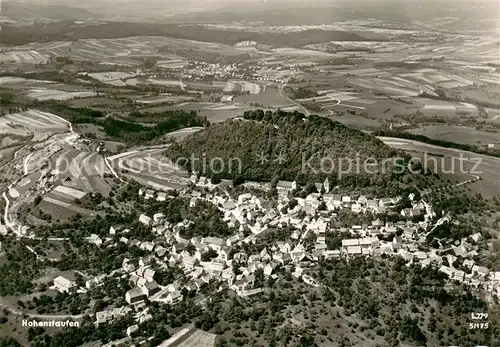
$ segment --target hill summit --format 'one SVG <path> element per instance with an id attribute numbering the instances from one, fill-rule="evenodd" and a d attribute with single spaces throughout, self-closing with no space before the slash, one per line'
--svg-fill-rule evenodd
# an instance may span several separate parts
<path id="1" fill-rule="evenodd" d="M 391 191 L 397 190 L 399 185 L 394 182 L 394 168 L 398 152 L 371 135 L 345 126 L 335 121 L 315 115 L 307 117 L 297 111 L 293 112 L 253 110 L 245 112 L 243 117 L 210 126 L 170 147 L 166 153 L 169 158 L 190 171 L 209 177 L 216 182 L 224 178 L 241 181 L 274 182 L 278 180 L 296 181 L 302 185 L 313 182 L 322 182 L 327 177 L 332 184 L 365 190 L 374 187 Z"/>

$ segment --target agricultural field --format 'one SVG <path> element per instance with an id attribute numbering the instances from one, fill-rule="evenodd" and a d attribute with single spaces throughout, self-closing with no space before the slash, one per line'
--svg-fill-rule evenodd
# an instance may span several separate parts
<path id="1" fill-rule="evenodd" d="M 57 179 L 64 183 L 64 186 L 85 192 L 93 192 L 98 191 L 104 196 L 108 195 L 111 188 L 104 178 L 105 175 L 110 176 L 111 172 L 107 167 L 102 156 L 95 152 L 90 152 L 72 148 L 68 146 L 62 149 L 51 157 L 51 165 L 57 173 Z"/>
<path id="2" fill-rule="evenodd" d="M 251 82 L 245 81 L 228 81 L 223 84 L 223 92 L 236 92 L 247 93 L 251 95 L 256 95 L 261 93 L 261 87 L 259 84 Z"/>
<path id="3" fill-rule="evenodd" d="M 4 52 L 0 53 L 0 63 L 32 64 L 36 64 L 45 63 L 49 60 L 49 55 L 45 53 L 41 53 L 37 51 L 31 50 L 14 50 L 12 51 Z"/>
<path id="4" fill-rule="evenodd" d="M 77 98 L 82 98 L 95 96 L 98 94 L 90 91 L 74 92 L 68 92 L 59 90 L 49 89 L 32 89 L 27 93 L 27 97 L 37 100 L 43 101 L 48 100 L 59 100 L 57 101 L 69 100 Z"/>
<path id="5" fill-rule="evenodd" d="M 69 100 L 68 103 L 71 107 L 80 108 L 90 107 L 94 109 L 104 109 L 102 110 L 111 109 L 117 109 L 122 108 L 128 105 L 127 101 L 122 99 L 110 97 L 102 96 L 93 97 L 86 97 Z"/>
<path id="6" fill-rule="evenodd" d="M 199 115 L 207 118 L 209 122 L 215 123 L 222 122 L 228 119 L 241 116 L 246 110 L 249 110 L 253 108 L 248 104 L 234 103 L 224 103 L 202 102 L 182 102 L 169 106 L 154 106 L 141 108 L 141 112 L 159 112 L 173 110 L 196 111 Z"/>
<path id="7" fill-rule="evenodd" d="M 167 191 L 173 189 L 181 189 L 189 184 L 189 176 L 187 172 L 167 159 L 163 154 L 165 148 L 162 147 L 143 150 L 135 150 L 111 156 L 108 159 L 115 171 L 126 176 L 127 178 L 138 182 L 144 185 L 153 187 L 158 190 Z"/>
<path id="8" fill-rule="evenodd" d="M 4 148 L 0 148 L 0 169 L 14 158 L 14 155 L 16 151 L 21 147 L 19 146 L 12 146 L 14 147 Z"/>
<path id="9" fill-rule="evenodd" d="M 151 105 L 167 103 L 178 103 L 192 101 L 193 97 L 181 95 L 173 95 L 169 93 L 165 93 L 160 95 L 151 97 L 139 97 L 132 99 L 137 103 L 145 105 Z"/>
<path id="10" fill-rule="evenodd" d="M 38 87 L 41 85 L 43 86 L 49 84 L 53 84 L 57 83 L 52 81 L 46 80 L 41 80 L 29 79 L 20 77 L 8 76 L 2 76 L 0 79 L 0 86 L 7 88 L 14 88 L 18 87 L 23 88 Z"/>
<path id="11" fill-rule="evenodd" d="M 0 86 L 6 88 L 17 91 L 29 99 L 41 101 L 51 100 L 62 101 L 95 96 L 97 93 L 81 86 L 63 84 L 48 80 L 40 80 L 30 79 L 19 77 L 5 76 L 0 78 Z"/>
<path id="12" fill-rule="evenodd" d="M 453 173 L 453 177 L 457 172 L 469 179 L 478 174 L 482 179 L 468 185 L 473 192 L 481 194 L 484 198 L 489 198 L 500 195 L 500 183 L 498 179 L 498 172 L 500 172 L 500 158 L 493 157 L 451 148 L 446 148 L 409 140 L 396 138 L 386 138 L 380 137 L 383 142 L 392 147 L 402 149 L 411 153 L 418 152 L 417 157 L 422 158 L 422 153 L 427 153 L 429 158 L 438 155 L 438 171 L 442 172 Z M 463 166 L 463 170 L 460 169 L 461 162 Z M 430 160 L 431 164 L 434 161 Z M 467 175 L 462 174 L 467 172 Z"/>
<path id="13" fill-rule="evenodd" d="M 30 62 L 34 60 L 34 64 L 48 60 L 48 56 L 65 57 L 78 61 L 96 61 L 110 65 L 133 66 L 140 65 L 144 58 L 151 57 L 155 58 L 161 67 L 172 69 L 180 69 L 186 66 L 187 62 L 183 57 L 171 53 L 176 50 L 193 49 L 199 49 L 216 52 L 234 52 L 238 50 L 228 45 L 209 43 L 158 36 L 139 36 L 133 37 L 110 39 L 82 39 L 72 42 L 56 41 L 45 43 L 33 43 L 16 47 L 13 51 L 4 53 L 2 58 L 7 61 L 20 62 L 24 60 Z"/>
<path id="14" fill-rule="evenodd" d="M 443 125 L 433 125 L 407 130 L 412 133 L 426 136 L 430 138 L 453 142 L 473 145 L 486 146 L 491 145 L 495 147 L 495 148 L 500 147 L 500 133 L 488 132 L 466 127 Z"/>
<path id="15" fill-rule="evenodd" d="M 114 181 L 111 172 L 107 167 L 102 156 L 94 152 L 77 149 L 72 145 L 62 142 L 71 140 L 62 138 L 49 146 L 42 144 L 35 146 L 35 150 L 23 160 L 23 165 L 26 175 L 11 188 L 10 195 L 13 200 L 12 208 L 16 210 L 21 208 L 25 204 L 29 204 L 36 195 L 42 196 L 40 201 L 33 213 L 43 215 L 45 220 L 49 215 L 53 220 L 69 218 L 77 214 L 94 217 L 96 213 L 77 204 L 76 200 L 82 199 L 90 194 L 99 193 L 104 197 L 108 196 Z"/>
<path id="16" fill-rule="evenodd" d="M 474 105 L 468 103 L 460 102 L 454 102 L 422 98 L 416 98 L 412 99 L 421 106 L 421 113 L 425 116 L 445 117 L 468 116 L 477 117 L 479 116 L 479 112 L 478 108 Z"/>
<path id="17" fill-rule="evenodd" d="M 11 134 L 21 136 L 34 136 L 34 141 L 40 140 L 55 133 L 64 132 L 68 130 L 68 123 L 55 115 L 45 112 L 34 110 L 29 110 L 23 112 L 5 115 L 0 117 L 0 134 Z"/>
<path id="18" fill-rule="evenodd" d="M 265 85 L 261 87 L 261 91 L 259 95 L 251 94 L 238 96 L 233 99 L 237 103 L 252 104 L 256 104 L 261 105 L 265 108 L 284 108 L 293 106 L 294 104 L 289 101 L 285 96 L 281 94 L 277 86 L 273 85 Z"/>

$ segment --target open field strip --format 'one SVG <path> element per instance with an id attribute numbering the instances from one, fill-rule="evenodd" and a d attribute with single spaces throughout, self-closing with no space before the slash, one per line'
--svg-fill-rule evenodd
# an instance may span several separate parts
<path id="1" fill-rule="evenodd" d="M 57 82 L 46 80 L 41 80 L 29 79 L 21 77 L 7 76 L 3 76 L 1 77 L 0 78 L 0 85 L 24 85 L 28 83 L 41 84 L 57 84 Z"/>
<path id="2" fill-rule="evenodd" d="M 352 102 L 363 104 L 372 105 L 376 103 L 377 102 L 372 100 L 368 100 L 357 98 L 359 99 L 352 100 Z"/>
<path id="3" fill-rule="evenodd" d="M 446 74 L 446 76 L 447 76 L 451 79 L 461 83 L 462 84 L 466 85 L 470 85 L 474 84 L 474 82 L 457 75 L 453 74 Z"/>
<path id="4" fill-rule="evenodd" d="M 53 115 L 47 113 L 30 110 L 23 112 L 14 114 L 10 114 L 0 117 L 0 133 L 4 133 L 24 136 L 35 135 L 34 140 L 40 140 L 40 137 L 45 137 L 55 132 L 61 132 L 67 129 L 67 125 Z"/>
<path id="5" fill-rule="evenodd" d="M 73 99 L 79 97 L 89 97 L 96 96 L 97 93 L 88 91 L 84 92 L 67 92 L 59 90 L 51 89 L 31 89 L 27 94 L 28 97 L 33 98 L 37 100 L 43 101 L 48 100 L 56 100 L 61 101 Z"/>
<path id="6" fill-rule="evenodd" d="M 367 109 L 365 107 L 352 105 L 348 104 L 341 104 L 343 103 L 337 105 L 340 106 L 354 108 L 363 110 Z"/>
<path id="7" fill-rule="evenodd" d="M 383 87 L 383 89 L 389 91 L 393 92 L 398 93 L 397 96 L 401 95 L 406 96 L 416 96 L 420 93 L 416 91 L 412 91 L 404 89 L 391 87 Z"/>
<path id="8" fill-rule="evenodd" d="M 440 87 L 447 89 L 451 89 L 465 86 L 467 85 L 456 81 L 450 81 L 448 82 L 439 83 Z"/>
<path id="9" fill-rule="evenodd" d="M 477 107 L 474 105 L 469 103 L 461 102 L 459 104 L 466 107 L 467 108 L 473 110 L 477 110 Z"/>
<path id="10" fill-rule="evenodd" d="M 396 80 L 402 83 L 404 84 L 402 85 L 407 85 L 414 86 L 415 84 L 415 82 L 411 81 L 401 77 L 397 76 L 393 76 L 392 79 L 392 80 Z"/>
<path id="11" fill-rule="evenodd" d="M 429 75 L 429 78 L 434 82 L 432 83 L 437 83 L 449 81 L 449 78 L 440 74 L 432 74 L 434 75 Z"/>
<path id="12" fill-rule="evenodd" d="M 67 196 L 68 199 L 79 199 L 83 198 L 86 194 L 86 193 L 79 190 L 64 186 L 59 185 L 52 190 L 54 191 L 63 195 L 63 196 Z"/>
<path id="13" fill-rule="evenodd" d="M 384 82 L 389 83 L 389 84 L 394 85 L 398 87 L 406 87 L 408 86 L 404 84 L 396 81 L 390 80 L 384 80 Z"/>
<path id="14" fill-rule="evenodd" d="M 480 81 L 493 84 L 497 84 L 500 85 L 500 79 L 495 79 L 485 78 L 481 78 Z"/>
<path id="15" fill-rule="evenodd" d="M 82 168 L 84 168 L 81 164 L 81 163 L 83 159 L 87 154 L 86 152 L 81 152 L 74 158 L 71 161 L 68 169 L 72 177 L 79 177 L 83 175 Z"/>
<path id="16" fill-rule="evenodd" d="M 314 97 L 299 99 L 297 99 L 297 101 L 302 102 L 313 101 L 318 102 L 327 101 L 331 99 L 330 95 L 325 95 L 323 96 Z"/>
<path id="17" fill-rule="evenodd" d="M 421 74 L 406 74 L 401 76 L 413 78 L 420 81 L 423 81 L 429 84 L 433 84 L 433 81 L 429 79 Z"/>
<path id="18" fill-rule="evenodd" d="M 454 105 L 441 105 L 433 104 L 435 105 L 425 104 L 423 108 L 424 110 L 428 110 L 445 111 L 454 111 L 456 110 L 456 106 Z"/>
<path id="19" fill-rule="evenodd" d="M 48 196 L 44 196 L 43 199 L 43 200 L 56 205 L 67 208 L 71 208 L 72 205 L 70 203 L 64 202 Z"/>

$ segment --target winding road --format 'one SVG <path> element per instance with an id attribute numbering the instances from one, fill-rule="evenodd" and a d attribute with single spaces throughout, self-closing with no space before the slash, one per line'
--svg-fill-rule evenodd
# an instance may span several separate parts
<path id="1" fill-rule="evenodd" d="M 20 316 L 27 316 L 31 318 L 34 318 L 42 320 L 64 320 L 68 319 L 77 320 L 81 319 L 85 316 L 84 314 L 72 315 L 68 314 L 58 315 L 30 313 L 23 311 L 19 309 L 3 303 L 0 303 L 0 308 L 6 310 L 15 315 Z"/>

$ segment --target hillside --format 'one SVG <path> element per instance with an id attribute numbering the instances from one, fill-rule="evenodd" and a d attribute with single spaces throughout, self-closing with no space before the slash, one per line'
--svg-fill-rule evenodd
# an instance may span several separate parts
<path id="1" fill-rule="evenodd" d="M 365 19 L 369 18 L 394 22 L 410 23 L 415 20 L 428 20 L 430 12 L 435 17 L 458 17 L 464 20 L 491 18 L 495 17 L 493 13 L 495 9 L 491 2 L 479 3 L 472 7 L 465 1 L 422 2 L 368 1 L 352 1 L 318 2 L 313 6 L 290 2 L 283 3 L 266 1 L 262 6 L 252 3 L 247 6 L 243 3 L 238 3 L 226 6 L 222 9 L 184 13 L 167 17 L 164 22 L 173 23 L 217 23 L 250 22 L 263 23 L 267 25 L 311 25 L 330 24 L 341 21 Z"/>
<path id="2" fill-rule="evenodd" d="M 3 25 L 0 35 L 0 42 L 6 44 L 21 44 L 33 42 L 44 42 L 66 40 L 98 38 L 106 39 L 136 36 L 162 36 L 207 42 L 213 42 L 232 45 L 241 41 L 255 41 L 259 43 L 282 47 L 301 47 L 305 45 L 333 41 L 370 41 L 370 38 L 365 38 L 355 33 L 338 30 L 322 30 L 318 29 L 284 33 L 262 33 L 247 31 L 243 31 L 212 29 L 197 25 L 181 25 L 117 22 L 113 22 L 94 25 L 75 26 L 73 21 L 68 20 L 47 24 L 37 24 L 20 27 Z M 381 36 L 379 40 L 385 40 Z"/>
<path id="3" fill-rule="evenodd" d="M 49 5 L 28 3 L 16 2 L 3 2 L 1 5 L 2 15 L 7 17 L 16 18 L 34 18 L 39 19 L 43 18 L 57 20 L 73 20 L 77 19 L 81 20 L 101 18 L 101 16 L 80 8 L 61 5 Z"/>
<path id="4" fill-rule="evenodd" d="M 242 119 L 230 120 L 220 124 L 212 125 L 203 131 L 187 138 L 167 150 L 166 155 L 187 169 L 206 175 L 216 180 L 223 178 L 267 182 L 279 179 L 286 180 L 296 180 L 300 184 L 304 184 L 321 181 L 328 177 L 330 181 L 350 189 L 355 189 L 375 191 L 395 192 L 399 186 L 396 182 L 400 177 L 392 173 L 397 152 L 371 135 L 349 128 L 337 122 L 318 116 L 306 117 L 299 112 L 288 113 L 280 111 L 275 113 L 258 110 L 246 112 Z M 377 166 L 363 165 L 366 158 L 377 162 Z"/>

